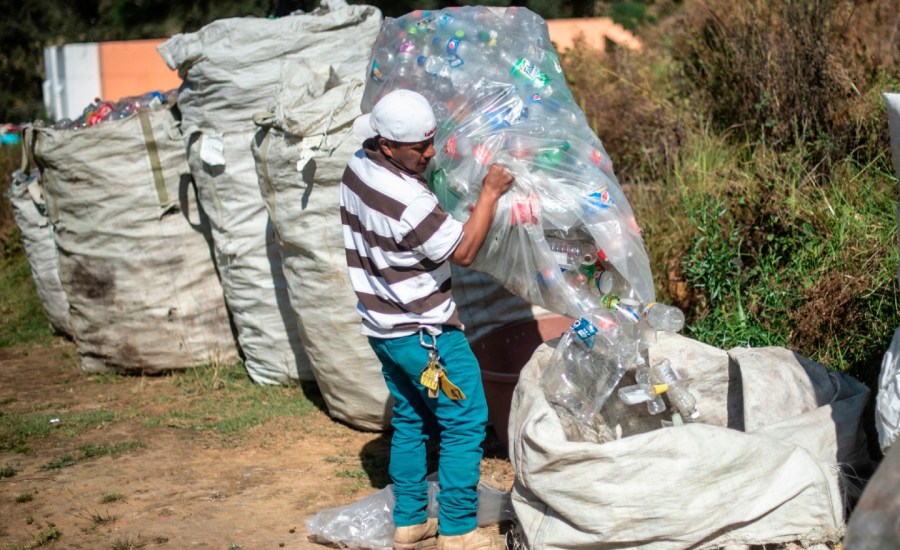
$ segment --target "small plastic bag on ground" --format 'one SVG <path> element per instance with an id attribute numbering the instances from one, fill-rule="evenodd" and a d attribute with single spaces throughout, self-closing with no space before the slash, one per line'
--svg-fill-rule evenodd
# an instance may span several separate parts
<path id="1" fill-rule="evenodd" d="M 351 504 L 323 510 L 305 520 L 311 539 L 317 542 L 332 544 L 341 547 L 381 550 L 392 549 L 394 529 L 392 514 L 394 505 L 393 484 Z M 477 488 L 479 501 L 477 515 L 478 526 L 482 527 L 513 519 L 514 515 L 509 493 L 479 483 Z M 437 496 L 441 488 L 436 480 L 436 473 L 429 476 L 429 494 L 428 517 L 437 517 L 439 508 Z"/>

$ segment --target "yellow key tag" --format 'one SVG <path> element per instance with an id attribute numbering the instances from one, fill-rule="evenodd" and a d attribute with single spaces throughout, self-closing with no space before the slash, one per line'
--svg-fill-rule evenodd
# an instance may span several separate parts
<path id="1" fill-rule="evenodd" d="M 440 378 L 441 388 L 448 397 L 452 400 L 465 400 L 466 398 L 465 394 L 461 391 L 459 387 L 452 383 L 443 370 L 440 374 Z"/>
<path id="2" fill-rule="evenodd" d="M 430 359 L 423 370 L 420 377 L 420 384 L 429 390 L 429 397 L 435 397 L 439 386 L 439 382 L 442 370 L 437 360 Z"/>

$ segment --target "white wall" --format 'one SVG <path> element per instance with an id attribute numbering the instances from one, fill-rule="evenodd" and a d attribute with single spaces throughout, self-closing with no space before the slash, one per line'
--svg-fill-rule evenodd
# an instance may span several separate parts
<path id="1" fill-rule="evenodd" d="M 46 48 L 44 52 L 45 79 L 44 88 L 44 102 L 49 112 L 55 119 L 66 118 L 76 119 L 88 104 L 101 95 L 101 79 L 98 43 L 85 43 Z"/>

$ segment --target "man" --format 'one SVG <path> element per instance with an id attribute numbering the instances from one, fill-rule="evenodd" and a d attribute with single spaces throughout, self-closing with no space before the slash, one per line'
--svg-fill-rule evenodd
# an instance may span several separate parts
<path id="1" fill-rule="evenodd" d="M 426 98 L 410 90 L 397 90 L 384 96 L 374 107 L 372 113 L 358 119 L 355 128 L 371 136 L 348 163 L 341 182 L 341 214 L 350 279 L 359 300 L 357 310 L 362 318 L 362 330 L 381 362 L 384 379 L 395 400 L 392 424 L 393 432 L 389 470 L 396 499 L 393 515 L 396 528 L 394 548 L 402 550 L 437 548 L 441 550 L 505 548 L 502 540 L 476 532 L 477 487 L 487 413 L 479 366 L 463 334 L 459 316 L 450 292 L 450 261 L 463 266 L 470 265 L 483 244 L 499 200 L 514 182 L 511 174 L 499 165 L 491 166 L 469 220 L 463 225 L 443 211 L 422 175 L 435 153 L 433 143 L 437 120 Z M 436 429 L 440 432 L 439 495 L 439 521 L 427 518 L 426 442 Z"/>

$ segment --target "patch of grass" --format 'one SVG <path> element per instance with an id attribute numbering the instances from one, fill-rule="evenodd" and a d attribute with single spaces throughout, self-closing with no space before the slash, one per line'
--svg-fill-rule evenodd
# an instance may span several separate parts
<path id="1" fill-rule="evenodd" d="M 89 522 L 89 526 L 85 530 L 86 532 L 90 532 L 94 531 L 100 527 L 114 523 L 118 520 L 118 516 L 107 513 L 101 513 L 94 510 L 88 510 L 88 511 L 75 514 L 78 517 Z"/>
<path id="2" fill-rule="evenodd" d="M 101 498 L 101 503 L 110 503 L 122 501 L 126 500 L 126 496 L 121 493 L 115 492 L 105 493 Z"/>
<path id="3" fill-rule="evenodd" d="M 84 445 L 78 448 L 81 454 L 81 459 L 105 456 L 116 456 L 131 452 L 137 449 L 147 448 L 145 444 L 141 441 L 132 440 L 123 442 L 113 443 L 107 442 L 95 445 L 93 444 Z"/>
<path id="4" fill-rule="evenodd" d="M 111 547 L 112 550 L 138 550 L 145 547 L 146 543 L 141 540 L 140 537 L 135 537 L 131 535 L 127 535 L 126 537 L 116 539 L 113 543 Z"/>
<path id="5" fill-rule="evenodd" d="M 65 436 L 75 436 L 90 430 L 102 428 L 114 423 L 124 420 L 138 412 L 134 411 L 127 413 L 105 409 L 101 410 L 60 412 L 52 414 L 44 413 L 1 413 L 4 422 L 0 422 L 0 451 L 9 450 L 22 453 L 27 452 L 29 442 L 35 439 L 42 439 L 53 433 Z M 51 419 L 59 419 L 59 423 L 51 423 Z"/>
<path id="6" fill-rule="evenodd" d="M 15 496 L 15 502 L 22 503 L 30 502 L 34 499 L 33 493 L 28 492 L 22 493 Z"/>
<path id="7" fill-rule="evenodd" d="M 359 479 L 368 479 L 368 474 L 363 470 L 352 470 L 345 469 L 339 470 L 334 475 L 339 478 Z"/>
<path id="8" fill-rule="evenodd" d="M 10 397 L 0 398 L 0 406 L 1 406 L 13 403 L 17 401 L 17 398 L 14 396 L 8 396 Z"/>
<path id="9" fill-rule="evenodd" d="M 0 347 L 19 346 L 33 344 L 49 344 L 52 340 L 53 334 L 46 316 L 37 294 L 31 274 L 31 269 L 26 256 L 18 243 L 20 238 L 17 227 L 5 245 L 9 248 L 4 257 L 0 257 Z"/>
<path id="10" fill-rule="evenodd" d="M 145 418 L 143 422 L 148 426 L 164 426 L 213 434 L 217 435 L 228 441 L 232 441 L 252 429 L 279 418 L 300 418 L 311 414 L 317 407 L 295 386 L 266 386 L 254 384 L 249 378 L 242 364 L 240 362 L 230 365 L 215 364 L 209 367 L 200 367 L 172 375 L 173 384 L 182 391 L 164 414 Z"/>
<path id="11" fill-rule="evenodd" d="M 126 442 L 111 443 L 107 442 L 99 444 L 89 444 L 79 447 L 77 457 L 70 454 L 66 454 L 61 458 L 44 465 L 40 468 L 44 470 L 56 469 L 73 466 L 78 462 L 86 459 L 107 456 L 116 456 L 130 452 L 136 449 L 147 447 L 142 441 L 124 441 Z"/>
<path id="12" fill-rule="evenodd" d="M 0 469 L 0 479 L 5 478 L 12 477 L 17 473 L 14 467 L 8 464 L 1 468 Z"/>
<path id="13" fill-rule="evenodd" d="M 34 535 L 34 546 L 42 546 L 49 543 L 60 540 L 62 533 L 57 527 L 50 527 L 41 531 Z"/>
<path id="14" fill-rule="evenodd" d="M 42 470 L 60 469 L 73 466 L 78 462 L 71 454 L 67 454 L 62 457 L 58 459 L 45 464 L 40 467 L 41 471 Z"/>

